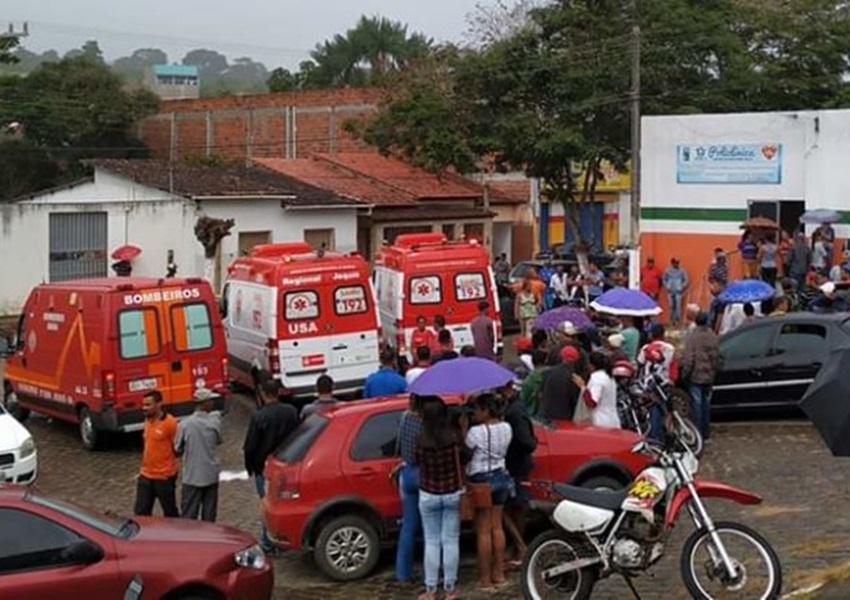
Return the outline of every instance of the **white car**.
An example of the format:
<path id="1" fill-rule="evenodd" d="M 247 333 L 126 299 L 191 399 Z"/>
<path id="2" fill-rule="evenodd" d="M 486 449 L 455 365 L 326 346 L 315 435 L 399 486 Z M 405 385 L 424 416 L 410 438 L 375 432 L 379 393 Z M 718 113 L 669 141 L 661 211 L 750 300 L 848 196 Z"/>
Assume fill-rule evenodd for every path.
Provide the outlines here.
<path id="1" fill-rule="evenodd" d="M 37 453 L 33 438 L 29 431 L 6 411 L 2 404 L 0 404 L 0 483 L 5 482 L 24 484 L 30 484 L 34 482 L 37 476 Z"/>

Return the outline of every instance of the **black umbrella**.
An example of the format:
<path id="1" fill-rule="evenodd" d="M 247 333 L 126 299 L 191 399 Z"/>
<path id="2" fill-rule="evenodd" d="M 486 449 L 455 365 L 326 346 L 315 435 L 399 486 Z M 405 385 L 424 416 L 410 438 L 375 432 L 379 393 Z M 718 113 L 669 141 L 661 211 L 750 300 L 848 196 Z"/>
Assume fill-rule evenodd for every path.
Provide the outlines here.
<path id="1" fill-rule="evenodd" d="M 850 344 L 844 344 L 833 351 L 800 401 L 800 406 L 817 428 L 828 447 L 835 456 L 850 456 L 850 393 Z"/>

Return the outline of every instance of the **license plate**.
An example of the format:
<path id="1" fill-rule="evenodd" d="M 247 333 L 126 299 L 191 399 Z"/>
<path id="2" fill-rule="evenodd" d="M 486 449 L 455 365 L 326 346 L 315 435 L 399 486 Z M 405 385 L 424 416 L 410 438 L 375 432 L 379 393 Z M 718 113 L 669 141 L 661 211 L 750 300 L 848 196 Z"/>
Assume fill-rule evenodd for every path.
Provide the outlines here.
<path id="1" fill-rule="evenodd" d="M 157 387 L 157 378 L 147 378 L 145 379 L 136 380 L 129 382 L 128 388 L 130 392 L 134 392 L 151 390 Z"/>

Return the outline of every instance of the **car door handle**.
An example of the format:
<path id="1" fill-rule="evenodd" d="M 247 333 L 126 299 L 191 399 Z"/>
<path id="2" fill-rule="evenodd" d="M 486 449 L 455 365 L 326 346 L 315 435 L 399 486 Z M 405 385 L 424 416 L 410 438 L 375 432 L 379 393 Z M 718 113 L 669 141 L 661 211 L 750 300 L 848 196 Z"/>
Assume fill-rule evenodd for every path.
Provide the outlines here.
<path id="1" fill-rule="evenodd" d="M 348 345 L 344 345 L 340 344 L 342 345 L 337 345 L 332 347 L 332 349 L 336 351 L 340 350 L 344 350 L 348 349 Z"/>
<path id="2" fill-rule="evenodd" d="M 182 361 L 173 361 L 171 364 L 171 369 L 173 372 L 177 372 L 182 371 Z"/>
<path id="3" fill-rule="evenodd" d="M 353 477 L 372 477 L 376 475 L 377 471 L 373 469 L 369 468 L 363 468 L 353 473 Z"/>

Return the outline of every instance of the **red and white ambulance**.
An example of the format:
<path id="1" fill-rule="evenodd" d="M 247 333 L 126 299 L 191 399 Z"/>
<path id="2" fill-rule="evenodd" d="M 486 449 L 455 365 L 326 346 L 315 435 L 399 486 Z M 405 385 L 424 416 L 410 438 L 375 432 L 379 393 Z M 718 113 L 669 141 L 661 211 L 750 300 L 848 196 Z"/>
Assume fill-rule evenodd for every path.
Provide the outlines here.
<path id="1" fill-rule="evenodd" d="M 222 311 L 226 333 L 231 378 L 243 385 L 254 388 L 253 372 L 255 368 L 266 369 L 278 378 L 293 397 L 314 395 L 316 379 L 325 373 L 334 379 L 334 391 L 338 393 L 355 392 L 363 387 L 366 377 L 379 368 L 379 326 L 374 291 L 370 280 L 368 263 L 360 256 L 312 250 L 308 243 L 288 242 L 256 246 L 249 256 L 237 258 L 228 268 L 228 275 L 222 295 Z"/>
<path id="2" fill-rule="evenodd" d="M 485 299 L 490 307 L 488 315 L 494 321 L 496 328 L 497 350 L 502 348 L 502 336 L 497 289 L 488 251 L 475 240 L 448 241 L 442 233 L 400 234 L 392 245 L 383 245 L 375 259 L 374 278 L 384 341 L 412 359 L 408 350 L 418 316 L 425 317 L 429 326 L 433 326 L 435 316 L 442 315 L 450 332 L 456 349 L 473 344 L 470 324 L 478 315 L 478 303 Z"/>
<path id="3" fill-rule="evenodd" d="M 83 445 L 93 450 L 99 443 L 101 431 L 135 431 L 143 428 L 142 399 L 148 390 L 161 391 L 166 411 L 180 418 L 194 411 L 193 394 L 200 387 L 226 392 L 227 372 L 223 330 L 211 286 L 199 278 L 158 279 L 134 277 L 113 277 L 38 285 L 32 290 L 22 309 L 12 355 L 7 358 L 3 384 L 3 400 L 11 413 L 22 420 L 32 411 L 78 424 Z M 224 408 L 224 394 L 216 402 L 219 410 Z"/>

